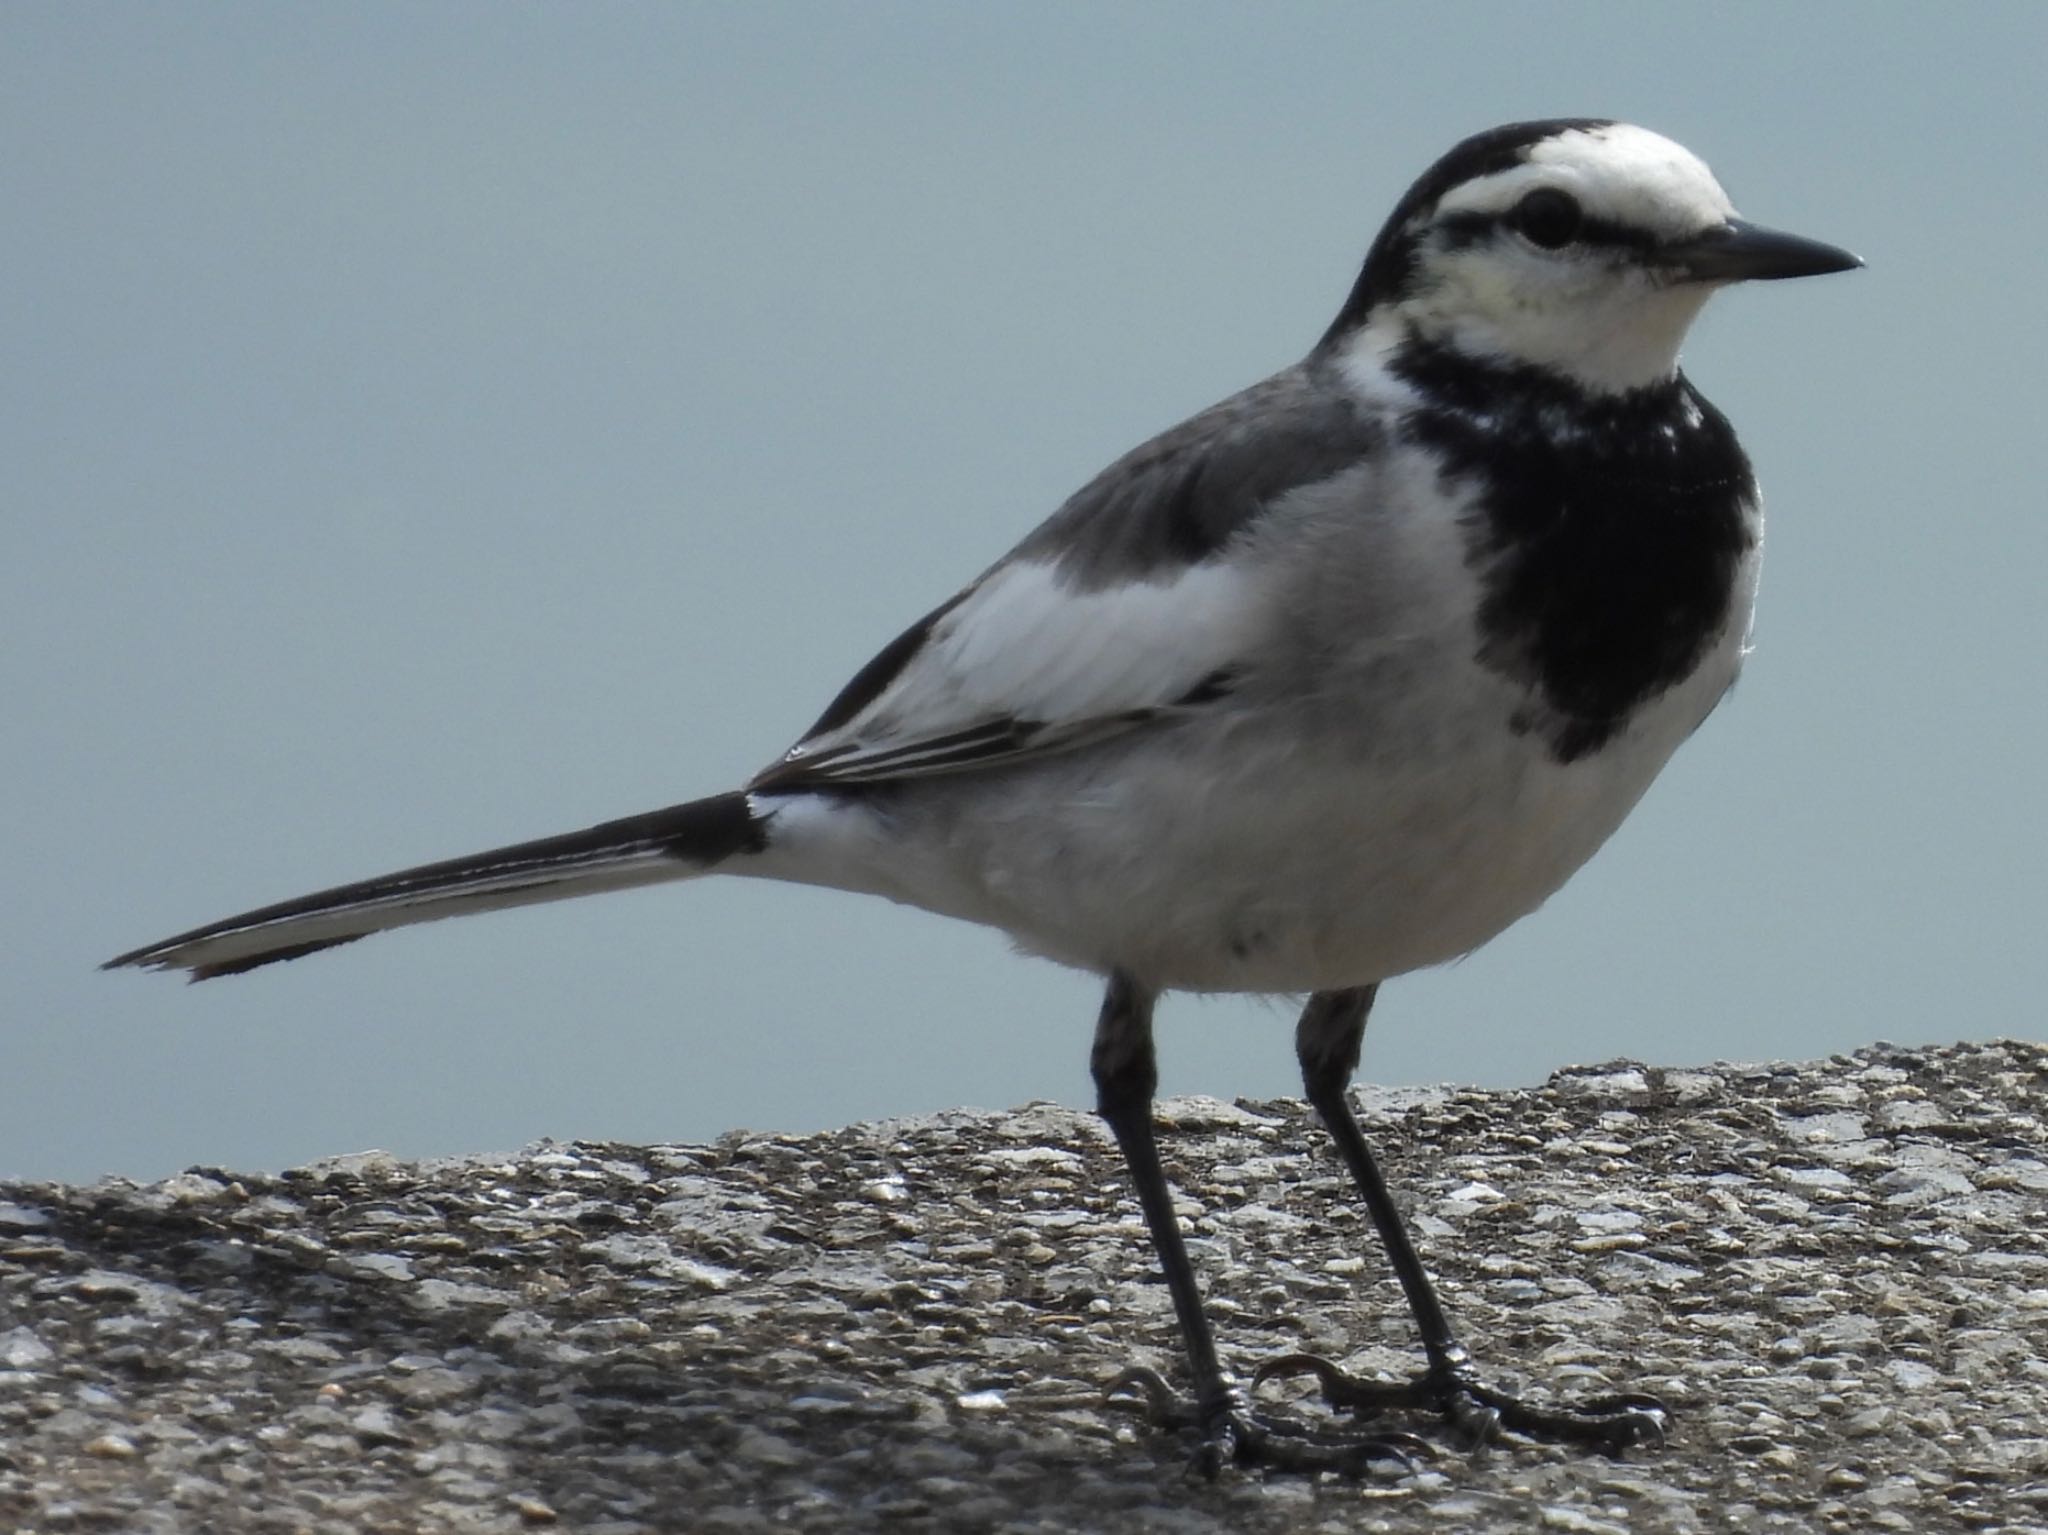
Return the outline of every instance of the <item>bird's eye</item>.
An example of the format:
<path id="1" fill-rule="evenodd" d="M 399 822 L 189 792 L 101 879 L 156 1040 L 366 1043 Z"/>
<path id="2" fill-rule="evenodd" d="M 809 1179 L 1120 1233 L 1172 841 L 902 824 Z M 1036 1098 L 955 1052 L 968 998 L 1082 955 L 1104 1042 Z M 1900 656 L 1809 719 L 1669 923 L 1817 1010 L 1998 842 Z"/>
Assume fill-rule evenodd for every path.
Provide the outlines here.
<path id="1" fill-rule="evenodd" d="M 1583 212 L 1577 200 L 1567 193 L 1554 187 L 1538 187 L 1522 197 L 1510 213 L 1510 224 L 1533 244 L 1546 249 L 1558 249 L 1570 243 L 1577 235 L 1583 222 Z"/>

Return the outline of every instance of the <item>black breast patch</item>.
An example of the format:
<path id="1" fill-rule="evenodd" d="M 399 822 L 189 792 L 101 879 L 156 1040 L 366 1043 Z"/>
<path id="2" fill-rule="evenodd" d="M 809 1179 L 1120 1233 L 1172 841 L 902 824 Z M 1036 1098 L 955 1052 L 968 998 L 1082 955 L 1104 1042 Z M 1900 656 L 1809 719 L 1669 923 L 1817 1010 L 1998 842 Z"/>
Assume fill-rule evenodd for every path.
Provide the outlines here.
<path id="1" fill-rule="evenodd" d="M 1489 366 L 1416 342 L 1395 365 L 1432 402 L 1404 418 L 1405 436 L 1443 457 L 1446 477 L 1483 486 L 1468 532 L 1467 559 L 1482 581 L 1480 661 L 1529 687 L 1537 697 L 1513 722 L 1517 729 L 1539 731 L 1556 760 L 1569 762 L 1599 749 L 1623 729 L 1636 709 L 1688 676 L 1729 623 L 1735 573 L 1756 539 L 1748 511 L 1756 502 L 1755 478 L 1727 420 L 1683 378 L 1617 397 L 1594 396 L 1535 368 Z"/>

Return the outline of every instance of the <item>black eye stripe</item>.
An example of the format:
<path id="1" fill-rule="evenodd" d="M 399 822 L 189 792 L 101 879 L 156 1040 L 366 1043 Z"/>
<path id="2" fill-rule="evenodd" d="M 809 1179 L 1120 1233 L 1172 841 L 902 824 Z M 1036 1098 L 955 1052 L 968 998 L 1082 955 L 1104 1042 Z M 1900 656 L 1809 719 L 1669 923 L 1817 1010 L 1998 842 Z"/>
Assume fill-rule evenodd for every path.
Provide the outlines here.
<path id="1" fill-rule="evenodd" d="M 1642 229 L 1587 216 L 1582 219 L 1575 237 L 1575 243 L 1627 249 L 1644 252 L 1654 249 L 1658 243 L 1656 237 Z"/>
<path id="2" fill-rule="evenodd" d="M 1515 230 L 1517 213 L 1511 209 L 1501 213 L 1462 213 L 1449 215 L 1435 222 L 1432 228 L 1438 234 L 1440 247 L 1450 250 L 1461 249 L 1493 239 L 1503 230 Z M 1647 231 L 1586 215 L 1581 221 L 1571 243 L 1575 245 L 1590 246 L 1648 253 L 1658 245 L 1657 239 Z"/>

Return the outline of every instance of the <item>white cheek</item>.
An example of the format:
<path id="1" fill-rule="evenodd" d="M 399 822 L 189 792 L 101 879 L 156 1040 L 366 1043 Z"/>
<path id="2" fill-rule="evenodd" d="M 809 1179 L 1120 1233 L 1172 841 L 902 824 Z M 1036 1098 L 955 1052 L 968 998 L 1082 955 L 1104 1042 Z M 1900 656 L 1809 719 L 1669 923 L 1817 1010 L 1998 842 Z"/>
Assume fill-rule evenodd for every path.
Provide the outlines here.
<path id="1" fill-rule="evenodd" d="M 1591 262 L 1575 266 L 1569 258 L 1495 249 L 1441 257 L 1441 282 L 1406 308 L 1420 331 L 1472 353 L 1557 370 L 1596 392 L 1616 393 L 1669 379 L 1675 370 L 1683 337 L 1711 290 L 1699 285 L 1658 286 L 1639 273 Z"/>

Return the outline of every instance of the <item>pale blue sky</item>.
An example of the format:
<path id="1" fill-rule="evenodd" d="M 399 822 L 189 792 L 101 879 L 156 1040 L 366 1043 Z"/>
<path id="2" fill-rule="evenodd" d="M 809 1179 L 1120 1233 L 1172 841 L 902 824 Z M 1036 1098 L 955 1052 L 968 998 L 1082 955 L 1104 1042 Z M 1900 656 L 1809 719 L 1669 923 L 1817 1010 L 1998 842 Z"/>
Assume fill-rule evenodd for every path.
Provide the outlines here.
<path id="1" fill-rule="evenodd" d="M 1083 1106 L 1095 983 L 1007 953 L 999 936 L 856 898 L 719 880 L 421 929 L 208 987 L 93 968 L 113 951 L 301 890 L 724 789 L 780 751 L 870 652 L 1000 552 L 1122 449 L 1305 351 L 1343 298 L 1366 242 L 1409 179 L 1461 134 L 1528 115 L 1621 115 L 1669 133 L 1710 159 L 1747 215 L 1861 250 L 1867 273 L 1730 294 L 1709 310 L 1686 361 L 1750 446 L 1772 508 L 1757 655 L 1745 680 L 1609 849 L 1545 910 L 1463 965 L 1387 986 L 1365 1050 L 1370 1078 L 1509 1083 L 1619 1053 L 1674 1063 L 2044 1030 L 2044 390 L 2048 7 L 1218 6 L 10 5 L 0 17 L 0 702 L 0 919 L 11 942 L 0 1034 L 0 1175 L 158 1175 L 193 1162 L 265 1167 L 375 1145 L 410 1154 L 502 1149 L 541 1135 L 673 1140 L 1048 1096 Z M 1172 998 L 1160 1019 L 1166 1090 L 1265 1095 L 1294 1090 L 1287 1008 Z"/>

